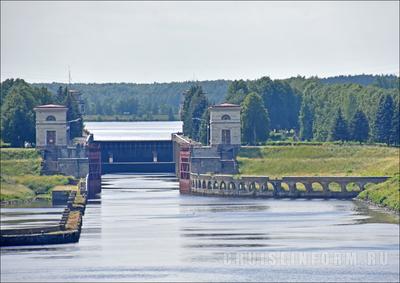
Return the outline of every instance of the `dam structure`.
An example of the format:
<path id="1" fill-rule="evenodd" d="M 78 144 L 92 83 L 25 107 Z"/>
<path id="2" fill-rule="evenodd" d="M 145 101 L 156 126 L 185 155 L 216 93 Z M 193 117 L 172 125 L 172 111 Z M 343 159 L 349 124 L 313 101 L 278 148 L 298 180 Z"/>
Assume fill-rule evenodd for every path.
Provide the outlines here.
<path id="1" fill-rule="evenodd" d="M 36 123 L 37 129 L 37 148 L 42 152 L 44 172 L 49 174 L 60 173 L 86 179 L 88 194 L 88 199 L 98 198 L 101 191 L 101 175 L 111 173 L 174 173 L 179 180 L 179 189 L 182 194 L 207 195 L 241 197 L 308 198 L 353 198 L 370 183 L 376 184 L 388 180 L 387 176 L 371 177 L 367 176 L 343 177 L 324 176 L 318 177 L 292 176 L 286 176 L 276 179 L 272 179 L 267 176 L 238 176 L 239 170 L 236 158 L 241 146 L 241 132 L 240 113 L 241 109 L 239 105 L 224 103 L 210 107 L 209 136 L 208 145 L 203 145 L 186 137 L 180 132 L 181 126 L 171 129 L 162 129 L 163 134 L 153 135 L 154 129 L 146 128 L 145 122 L 140 122 L 145 129 L 142 133 L 132 128 L 130 136 L 116 130 L 117 124 L 111 126 L 112 136 L 103 135 L 99 129 L 90 129 L 85 137 L 72 140 L 68 139 L 69 122 L 65 119 L 67 108 L 61 105 L 44 105 L 36 107 L 37 117 Z"/>

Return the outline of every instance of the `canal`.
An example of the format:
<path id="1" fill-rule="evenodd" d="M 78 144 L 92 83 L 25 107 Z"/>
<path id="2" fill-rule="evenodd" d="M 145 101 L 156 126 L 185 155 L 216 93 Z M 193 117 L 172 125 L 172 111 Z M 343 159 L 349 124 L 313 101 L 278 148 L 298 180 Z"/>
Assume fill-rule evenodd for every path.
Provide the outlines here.
<path id="1" fill-rule="evenodd" d="M 89 203 L 86 209 L 80 241 L 76 244 L 44 246 L 10 247 L 1 248 L 1 281 L 217 281 L 383 281 L 399 281 L 399 231 L 398 218 L 355 201 L 325 200 L 245 199 L 191 196 L 179 194 L 177 181 L 173 175 L 112 174 L 103 176 L 103 189 L 100 203 Z"/>

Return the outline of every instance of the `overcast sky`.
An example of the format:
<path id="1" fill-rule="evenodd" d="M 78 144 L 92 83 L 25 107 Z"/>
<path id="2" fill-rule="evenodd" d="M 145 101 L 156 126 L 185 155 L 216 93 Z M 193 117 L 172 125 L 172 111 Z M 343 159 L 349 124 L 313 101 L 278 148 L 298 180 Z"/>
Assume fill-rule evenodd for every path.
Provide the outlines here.
<path id="1" fill-rule="evenodd" d="M 158 82 L 216 79 L 252 79 L 267 75 L 273 78 L 285 78 L 299 74 L 306 76 L 317 75 L 321 77 L 344 74 L 375 73 L 399 73 L 399 2 L 171 2 L 1 2 L 1 80 L 12 77 L 20 77 L 30 82 L 68 82 L 68 65 L 71 69 L 73 82 Z"/>

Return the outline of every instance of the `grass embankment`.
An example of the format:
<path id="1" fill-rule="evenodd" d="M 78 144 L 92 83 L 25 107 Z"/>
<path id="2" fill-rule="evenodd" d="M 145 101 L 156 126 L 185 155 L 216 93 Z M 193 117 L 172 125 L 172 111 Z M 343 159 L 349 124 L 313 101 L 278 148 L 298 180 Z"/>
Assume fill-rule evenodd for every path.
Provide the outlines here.
<path id="1" fill-rule="evenodd" d="M 392 178 L 385 182 L 377 185 L 368 185 L 366 190 L 359 195 L 359 198 L 370 201 L 376 204 L 387 207 L 395 211 L 399 211 L 400 207 L 399 193 L 399 159 L 400 149 L 398 148 L 380 146 L 340 145 L 327 143 L 319 145 L 300 145 L 290 146 L 286 145 L 280 146 L 245 147 L 241 149 L 238 157 L 240 172 L 241 175 L 262 175 L 269 176 L 274 178 L 286 176 L 392 176 Z"/>
<path id="2" fill-rule="evenodd" d="M 241 149 L 238 157 L 240 174 L 247 175 L 264 175 L 272 177 L 293 176 L 392 176 L 399 172 L 399 148 L 395 148 L 379 146 L 337 145 L 328 143 L 321 145 L 272 146 L 254 147 L 246 147 Z"/>
<path id="3" fill-rule="evenodd" d="M 400 188 L 400 175 L 398 174 L 387 181 L 383 183 L 375 185 L 372 185 L 358 195 L 358 198 L 371 202 L 380 206 L 386 207 L 391 209 L 399 213 L 400 211 L 400 192 L 399 194 Z"/>
<path id="4" fill-rule="evenodd" d="M 32 200 L 38 198 L 50 199 L 50 190 L 57 185 L 67 185 L 73 180 L 72 177 L 59 175 L 49 176 L 40 176 L 41 162 L 42 160 L 38 152 L 34 149 L 12 148 L 1 148 L 1 180 L 0 201 Z"/>

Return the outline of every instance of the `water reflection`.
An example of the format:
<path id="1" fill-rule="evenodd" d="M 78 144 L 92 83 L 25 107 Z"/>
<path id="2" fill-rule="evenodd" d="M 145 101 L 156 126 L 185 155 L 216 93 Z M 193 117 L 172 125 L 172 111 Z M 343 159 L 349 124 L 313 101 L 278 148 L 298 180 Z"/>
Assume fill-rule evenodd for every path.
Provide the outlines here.
<path id="1" fill-rule="evenodd" d="M 399 224 L 399 219 L 400 219 L 399 215 L 394 215 L 396 214 L 386 212 L 383 208 L 369 206 L 366 204 L 360 201 L 355 200 L 353 203 L 354 203 L 354 210 L 357 214 L 362 215 L 368 215 L 368 217 L 367 217 L 355 220 L 358 224 L 375 223 L 386 223 Z"/>
<path id="2" fill-rule="evenodd" d="M 173 176 L 123 175 L 105 175 L 101 202 L 88 204 L 84 218 L 80 243 L 69 245 L 34 247 L 13 247 L 1 249 L 1 281 L 8 281 L 204 281 L 398 281 L 399 259 L 399 226 L 381 216 L 378 221 L 375 214 L 380 212 L 370 210 L 351 201 L 252 199 L 241 199 L 179 195 L 178 185 Z M 362 259 L 370 252 L 388 252 L 388 262 L 385 266 L 364 264 L 329 266 L 320 263 L 301 265 L 267 265 L 228 264 L 223 261 L 227 254 L 248 254 L 265 255 L 269 253 L 303 253 L 307 256 L 314 254 L 354 253 Z"/>

